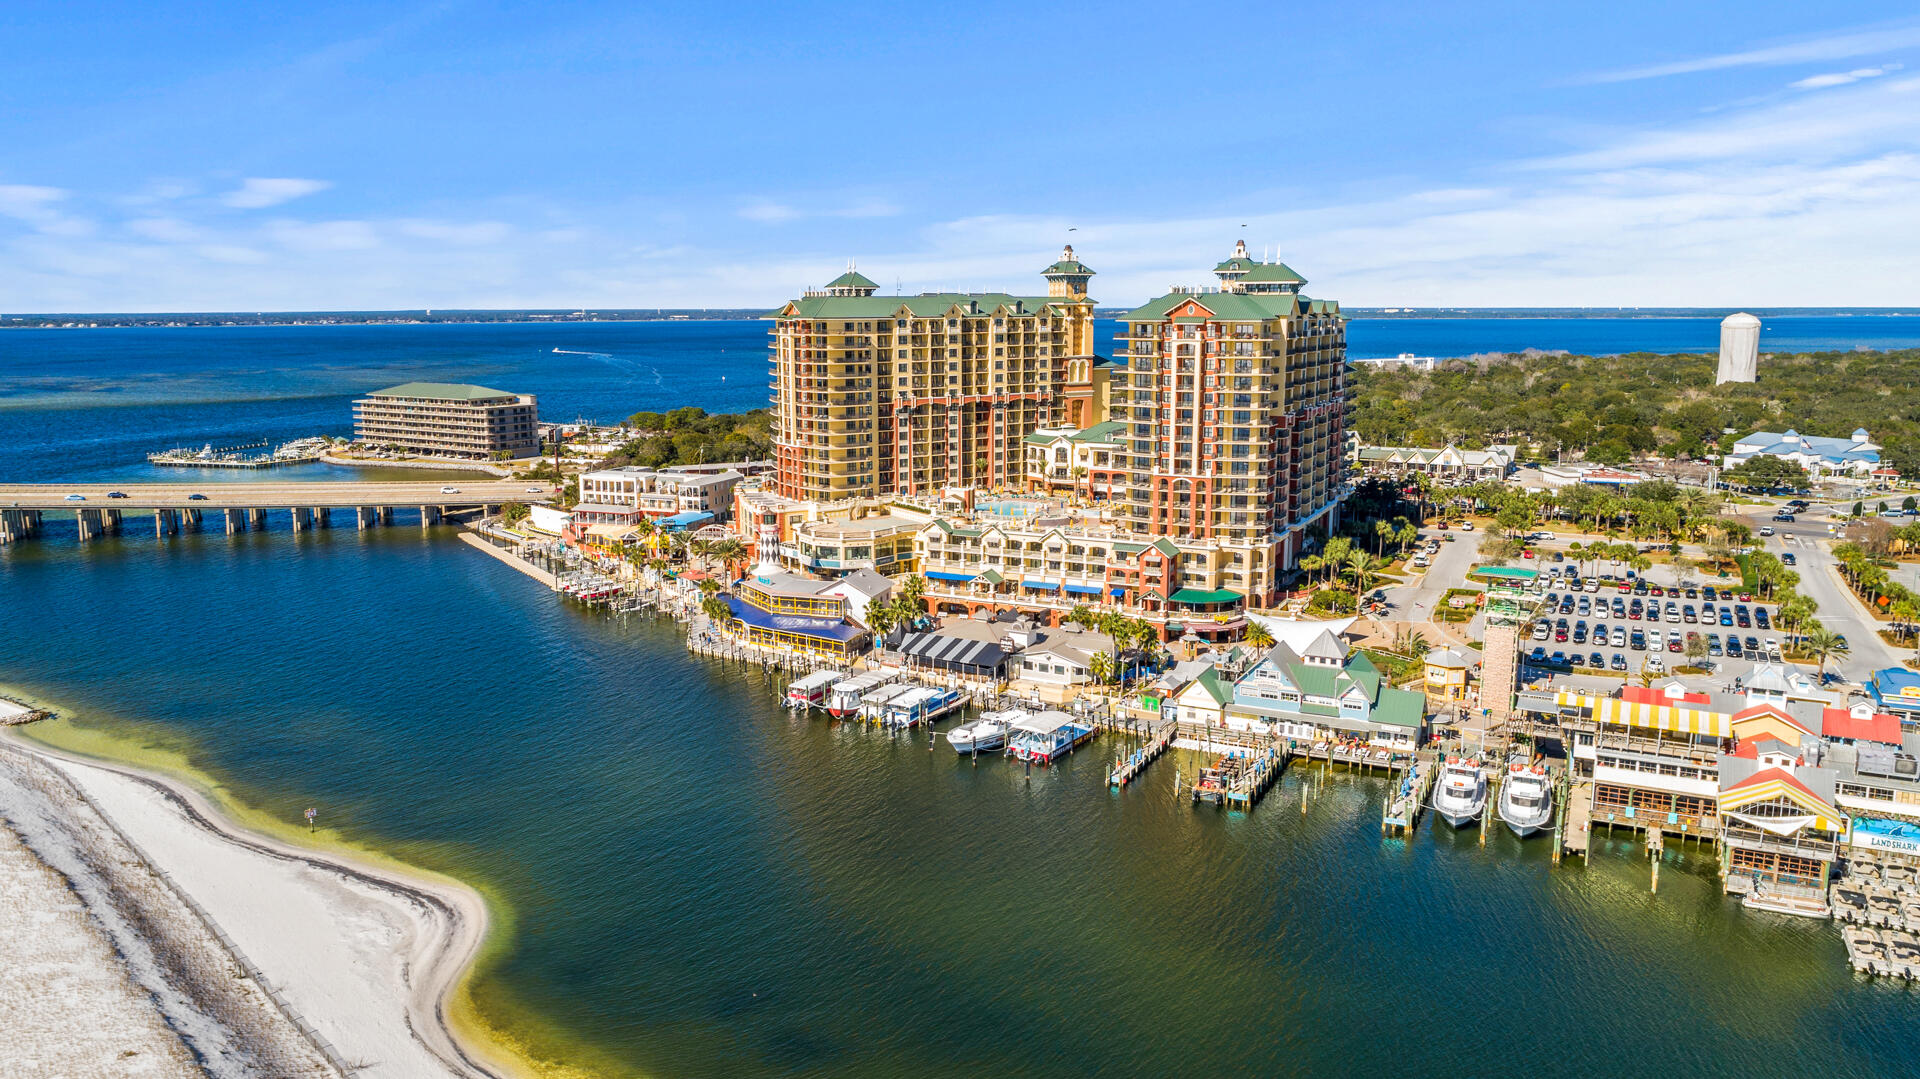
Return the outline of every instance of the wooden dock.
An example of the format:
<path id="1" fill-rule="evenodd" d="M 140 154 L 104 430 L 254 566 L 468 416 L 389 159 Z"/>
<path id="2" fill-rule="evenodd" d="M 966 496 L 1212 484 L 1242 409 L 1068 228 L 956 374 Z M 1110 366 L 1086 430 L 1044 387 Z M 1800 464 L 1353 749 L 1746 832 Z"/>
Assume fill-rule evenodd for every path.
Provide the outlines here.
<path id="1" fill-rule="evenodd" d="M 1383 809 L 1382 828 L 1383 835 L 1410 835 L 1417 827 L 1419 818 L 1426 807 L 1439 770 L 1437 757 L 1423 754 L 1411 760 L 1410 765 L 1397 782 Z"/>
<path id="2" fill-rule="evenodd" d="M 1568 781 L 1564 787 L 1556 816 L 1556 846 L 1553 859 L 1556 863 L 1564 853 L 1586 857 L 1590 849 L 1593 790 L 1591 782 Z"/>
<path id="3" fill-rule="evenodd" d="M 1289 756 L 1275 745 L 1262 754 L 1246 761 L 1243 768 L 1234 777 L 1225 795 L 1225 804 L 1230 808 L 1250 810 L 1274 784 L 1285 769 Z"/>
<path id="4" fill-rule="evenodd" d="M 1108 778 L 1109 786 L 1115 788 L 1124 787 L 1135 779 L 1155 760 L 1162 756 L 1171 745 L 1178 725 L 1173 720 L 1162 720 L 1149 727 L 1145 744 L 1124 755 L 1117 758 Z"/>

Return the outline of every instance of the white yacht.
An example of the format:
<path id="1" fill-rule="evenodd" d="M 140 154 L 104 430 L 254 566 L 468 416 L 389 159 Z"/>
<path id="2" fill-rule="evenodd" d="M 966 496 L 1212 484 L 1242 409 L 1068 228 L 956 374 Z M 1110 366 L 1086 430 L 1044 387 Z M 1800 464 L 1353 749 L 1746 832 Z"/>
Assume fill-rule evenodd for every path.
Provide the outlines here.
<path id="1" fill-rule="evenodd" d="M 1454 827 L 1463 827 L 1479 819 L 1484 811 L 1488 797 L 1487 782 L 1478 760 L 1471 757 L 1449 756 L 1444 763 L 1433 796 L 1434 809 Z"/>
<path id="2" fill-rule="evenodd" d="M 1499 816 L 1517 836 L 1524 838 L 1551 826 L 1554 810 L 1550 778 L 1545 767 L 1537 764 L 1529 765 L 1524 759 L 1516 758 L 1508 766 L 1507 774 L 1502 784 L 1498 805 Z"/>
<path id="3" fill-rule="evenodd" d="M 1029 717 L 1024 710 L 1015 709 L 1006 711 L 985 713 L 974 722 L 957 726 L 945 734 L 956 753 L 964 755 L 980 752 L 996 752 L 1004 747 L 1008 730 L 1013 724 Z"/>

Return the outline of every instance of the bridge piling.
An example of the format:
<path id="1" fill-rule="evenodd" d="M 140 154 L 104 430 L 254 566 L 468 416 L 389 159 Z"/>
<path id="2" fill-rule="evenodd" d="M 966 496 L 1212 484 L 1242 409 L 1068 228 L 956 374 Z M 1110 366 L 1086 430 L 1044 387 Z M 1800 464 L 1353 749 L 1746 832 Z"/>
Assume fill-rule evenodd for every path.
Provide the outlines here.
<path id="1" fill-rule="evenodd" d="M 420 510 L 420 517 L 421 527 L 425 529 L 442 523 L 443 512 L 441 507 L 435 506 L 421 505 Z"/>
<path id="2" fill-rule="evenodd" d="M 225 518 L 226 534 L 231 535 L 246 530 L 248 523 L 246 517 L 246 510 L 230 508 L 222 511 Z"/>
<path id="3" fill-rule="evenodd" d="M 356 518 L 358 528 L 363 531 L 374 527 L 378 524 L 377 513 L 373 507 L 362 506 L 356 508 Z"/>
<path id="4" fill-rule="evenodd" d="M 122 513 L 119 509 L 110 508 L 103 511 L 106 531 L 116 535 L 121 533 L 123 524 Z"/>
<path id="5" fill-rule="evenodd" d="M 154 522 L 156 539 L 162 539 L 177 534 L 180 528 L 179 511 L 160 508 L 154 510 Z"/>
<path id="6" fill-rule="evenodd" d="M 104 520 L 101 511 L 92 509 L 77 509 L 76 515 L 77 538 L 82 542 L 88 542 L 98 537 L 104 530 Z"/>
<path id="7" fill-rule="evenodd" d="M 202 511 L 197 508 L 188 508 L 180 511 L 182 525 L 198 531 L 202 524 Z"/>
<path id="8" fill-rule="evenodd" d="M 331 507 L 313 507 L 311 511 L 314 527 L 321 529 L 331 529 Z"/>
<path id="9" fill-rule="evenodd" d="M 253 530 L 266 530 L 266 510 L 261 508 L 250 508 L 246 510 L 248 529 Z"/>
<path id="10" fill-rule="evenodd" d="M 292 531 L 298 533 L 308 530 L 313 527 L 312 516 L 312 511 L 304 507 L 289 507 Z"/>

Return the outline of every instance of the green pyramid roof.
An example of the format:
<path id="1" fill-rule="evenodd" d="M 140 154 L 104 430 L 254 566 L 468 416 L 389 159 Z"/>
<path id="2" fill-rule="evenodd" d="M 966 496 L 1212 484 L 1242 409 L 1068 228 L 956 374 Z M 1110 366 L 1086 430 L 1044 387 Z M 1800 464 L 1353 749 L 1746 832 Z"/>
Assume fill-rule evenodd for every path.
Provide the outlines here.
<path id="1" fill-rule="evenodd" d="M 831 288 L 859 288 L 878 289 L 877 284 L 855 271 L 849 270 L 830 282 L 826 287 Z"/>

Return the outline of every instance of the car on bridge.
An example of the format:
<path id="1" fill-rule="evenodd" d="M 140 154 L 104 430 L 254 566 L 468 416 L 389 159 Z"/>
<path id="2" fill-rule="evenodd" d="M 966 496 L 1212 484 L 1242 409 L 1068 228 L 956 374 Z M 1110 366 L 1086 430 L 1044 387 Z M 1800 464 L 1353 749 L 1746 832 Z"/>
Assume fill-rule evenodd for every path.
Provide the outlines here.
<path id="1" fill-rule="evenodd" d="M 69 502 L 74 501 L 85 501 L 87 496 L 77 493 L 70 493 L 65 496 L 64 500 Z"/>
<path id="2" fill-rule="evenodd" d="M 208 496 L 202 493 L 193 493 L 188 496 L 188 500 L 207 500 Z"/>
<path id="3" fill-rule="evenodd" d="M 451 486 L 444 486 L 440 488 L 440 493 L 445 494 L 456 494 L 460 493 L 459 488 Z"/>
<path id="4" fill-rule="evenodd" d="M 107 497 L 110 499 L 124 499 L 129 497 L 125 492 L 119 491 L 113 491 L 108 493 Z"/>

